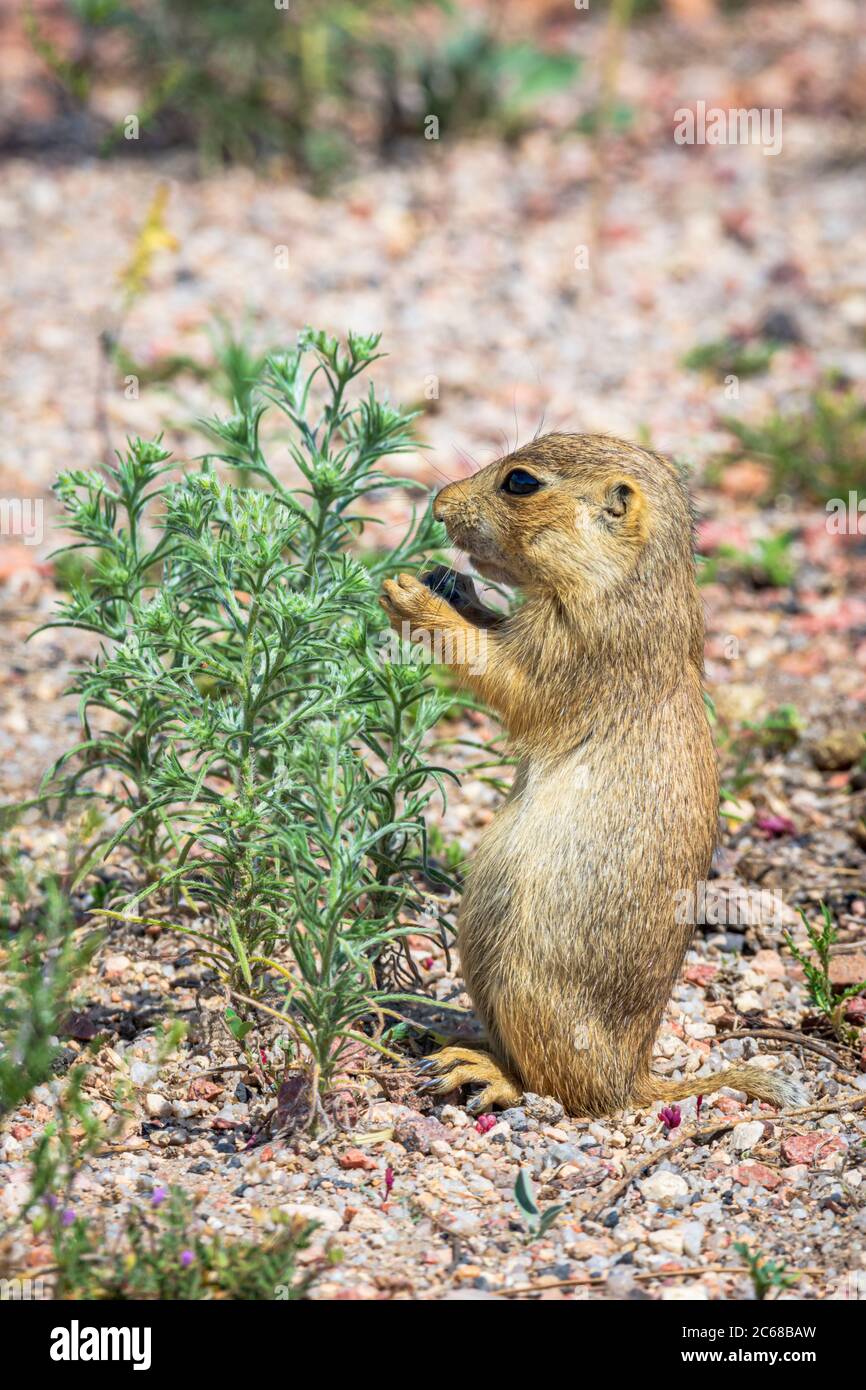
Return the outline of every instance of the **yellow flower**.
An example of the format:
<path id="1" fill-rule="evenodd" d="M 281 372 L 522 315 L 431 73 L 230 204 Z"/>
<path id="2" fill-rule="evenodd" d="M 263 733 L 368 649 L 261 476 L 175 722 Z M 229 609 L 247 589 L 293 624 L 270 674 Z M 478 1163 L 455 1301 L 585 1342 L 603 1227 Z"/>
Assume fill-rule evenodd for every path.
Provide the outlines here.
<path id="1" fill-rule="evenodd" d="M 144 290 L 155 254 L 161 250 L 178 250 L 179 241 L 170 233 L 165 224 L 165 213 L 170 190 L 168 184 L 163 182 L 158 187 L 149 207 L 143 224 L 134 244 L 131 258 L 120 274 L 119 279 L 128 300 L 135 298 Z"/>

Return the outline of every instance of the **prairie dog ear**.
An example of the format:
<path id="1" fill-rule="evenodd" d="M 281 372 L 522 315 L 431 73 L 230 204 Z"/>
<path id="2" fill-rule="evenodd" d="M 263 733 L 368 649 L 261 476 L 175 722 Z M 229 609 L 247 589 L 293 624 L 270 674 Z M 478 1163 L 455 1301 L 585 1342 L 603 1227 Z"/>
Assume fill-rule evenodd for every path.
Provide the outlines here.
<path id="1" fill-rule="evenodd" d="M 637 538 L 644 539 L 646 532 L 646 505 L 644 495 L 639 485 L 633 478 L 623 475 L 612 480 L 606 488 L 602 505 L 604 518 L 618 530 L 624 529 Z"/>

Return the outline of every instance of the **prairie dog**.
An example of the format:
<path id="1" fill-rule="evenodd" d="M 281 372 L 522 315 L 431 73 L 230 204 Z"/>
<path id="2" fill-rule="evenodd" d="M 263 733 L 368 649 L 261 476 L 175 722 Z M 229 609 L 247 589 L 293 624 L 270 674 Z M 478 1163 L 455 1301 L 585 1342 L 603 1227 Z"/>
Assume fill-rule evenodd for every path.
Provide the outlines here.
<path id="1" fill-rule="evenodd" d="M 556 1097 L 572 1115 L 604 1115 L 625 1107 L 679 1099 L 729 1086 L 780 1106 L 804 1100 L 797 1083 L 752 1066 L 733 1066 L 708 1077 L 669 1082 L 650 1073 L 653 1041 L 693 930 L 676 908 L 708 873 L 717 830 L 718 782 L 715 752 L 702 695 L 704 618 L 694 576 L 692 518 L 687 490 L 675 466 L 645 449 L 605 436 L 549 434 L 439 492 L 433 510 L 482 576 L 517 587 L 525 599 L 510 616 L 495 615 L 461 590 L 460 611 L 412 575 L 386 581 L 381 601 L 395 627 L 437 636 L 460 680 L 499 714 L 519 758 L 512 789 L 477 849 L 460 909 L 457 939 L 465 984 L 486 1031 L 489 1050 L 451 1046 L 431 1058 L 438 1091 L 480 1083 L 475 1109 L 516 1104 L 524 1090 Z"/>

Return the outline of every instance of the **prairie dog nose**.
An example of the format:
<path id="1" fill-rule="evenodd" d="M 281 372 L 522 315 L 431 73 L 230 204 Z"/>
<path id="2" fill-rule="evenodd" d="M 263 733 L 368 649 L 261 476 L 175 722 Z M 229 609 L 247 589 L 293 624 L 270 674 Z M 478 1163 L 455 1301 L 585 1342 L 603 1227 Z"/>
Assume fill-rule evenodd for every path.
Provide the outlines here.
<path id="1" fill-rule="evenodd" d="M 456 494 L 457 484 L 448 484 L 440 490 L 437 494 L 433 504 L 433 515 L 436 520 L 444 521 L 446 515 L 450 504 L 457 500 Z"/>

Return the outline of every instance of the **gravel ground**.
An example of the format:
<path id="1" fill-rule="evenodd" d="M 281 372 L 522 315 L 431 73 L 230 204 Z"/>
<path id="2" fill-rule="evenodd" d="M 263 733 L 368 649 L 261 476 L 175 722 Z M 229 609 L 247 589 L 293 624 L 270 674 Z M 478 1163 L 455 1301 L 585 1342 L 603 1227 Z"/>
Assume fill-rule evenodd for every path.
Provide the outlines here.
<path id="1" fill-rule="evenodd" d="M 377 369 L 377 384 L 424 410 L 412 476 L 432 486 L 488 460 L 539 425 L 640 436 L 694 466 L 704 548 L 795 529 L 796 580 L 788 591 L 755 590 L 736 579 L 707 585 L 709 685 L 722 715 L 736 724 L 784 703 L 796 705 L 805 727 L 793 750 L 760 760 L 742 823 L 727 819 L 717 862 L 719 884 L 778 893 L 785 926 L 802 935 L 794 907 L 828 901 L 838 919 L 837 979 L 866 978 L 863 795 L 855 769 L 821 767 L 820 739 L 866 727 L 866 551 L 861 538 L 828 536 L 822 511 L 793 501 L 760 509 L 747 475 L 704 486 L 703 465 L 726 438 L 719 417 L 734 410 L 747 420 L 799 400 L 832 367 L 856 381 L 866 378 L 866 243 L 854 97 L 856 6 L 807 4 L 793 31 L 775 10 L 751 9 L 713 49 L 665 29 L 636 33 L 623 72 L 624 91 L 642 113 L 632 137 L 610 145 L 602 263 L 576 271 L 575 248 L 591 242 L 593 147 L 562 119 L 509 149 L 485 140 L 412 149 L 396 167 L 369 166 L 327 199 L 240 169 L 197 179 L 185 159 L 63 163 L 8 161 L 0 195 L 0 236 L 15 258 L 0 287 L 3 430 L 0 495 L 45 501 L 45 540 L 32 546 L 4 537 L 0 551 L 0 599 L 9 656 L 0 675 L 0 783 L 4 797 L 32 794 L 44 767 L 76 737 L 76 709 L 61 693 L 85 642 L 64 632 L 23 639 L 54 602 L 49 484 L 58 467 L 91 466 L 127 433 L 165 433 L 181 457 L 199 448 L 189 422 L 213 406 L 206 386 L 185 379 L 131 399 L 101 371 L 99 334 L 118 320 L 118 276 L 157 185 L 170 184 L 167 224 L 178 245 L 158 253 L 150 284 L 122 326 L 125 348 L 144 365 L 177 351 L 207 359 L 212 313 L 248 322 L 257 343 L 287 342 L 307 320 L 332 331 L 381 329 L 392 356 Z M 240 1064 L 228 1041 L 212 1040 L 196 1009 L 201 970 L 169 933 L 116 930 L 86 979 L 87 1010 L 110 1036 L 91 1073 L 93 1096 L 107 1118 L 119 1075 L 134 1088 L 123 1141 L 86 1166 L 76 1203 L 118 1225 L 124 1208 L 173 1180 L 198 1196 L 201 1221 L 227 1235 L 255 1230 L 275 1208 L 312 1214 L 321 1222 L 309 1259 L 330 1242 L 345 1253 L 313 1296 L 348 1298 L 749 1298 L 752 1286 L 734 1244 L 740 1240 L 802 1272 L 791 1297 L 866 1297 L 866 1073 L 813 1029 L 801 970 L 782 947 L 782 928 L 758 914 L 748 925 L 699 928 L 658 1039 L 655 1069 L 670 1077 L 754 1056 L 805 1081 L 815 1113 L 785 1116 L 725 1091 L 682 1103 L 682 1123 L 670 1133 L 649 1110 L 589 1123 L 541 1097 L 478 1124 L 459 1101 L 432 1109 L 408 1072 L 387 1072 L 361 1052 L 347 1077 L 348 1128 L 316 1142 L 289 1143 L 265 1127 L 269 1104 L 246 1069 L 200 1075 Z M 674 107 L 695 94 L 745 104 L 758 92 L 786 107 L 785 153 L 775 160 L 752 148 L 685 150 L 658 136 Z M 729 401 L 720 382 L 680 366 L 686 350 L 784 312 L 797 324 L 797 339 Z M 43 1087 L 0 1136 L 0 1214 L 9 1215 L 25 1195 L 25 1154 L 51 1113 L 52 1087 Z M 442 819 L 443 834 L 470 852 L 497 804 L 493 790 L 467 778 Z M 16 833 L 20 849 L 41 864 L 63 862 L 73 827 L 27 814 Z M 520 1168 L 532 1175 L 540 1205 L 565 1205 L 545 1237 L 527 1240 L 512 1193 Z M 169 1006 L 194 1021 L 193 1041 L 171 1062 L 156 1064 L 154 1023 Z M 458 966 L 419 942 L 415 955 L 433 993 L 460 1000 Z M 25 1232 L 17 1257 L 38 1269 L 48 1251 Z M 408 501 L 396 495 L 384 520 L 400 524 Z M 277 268 L 276 247 L 288 247 L 288 269 Z"/>

